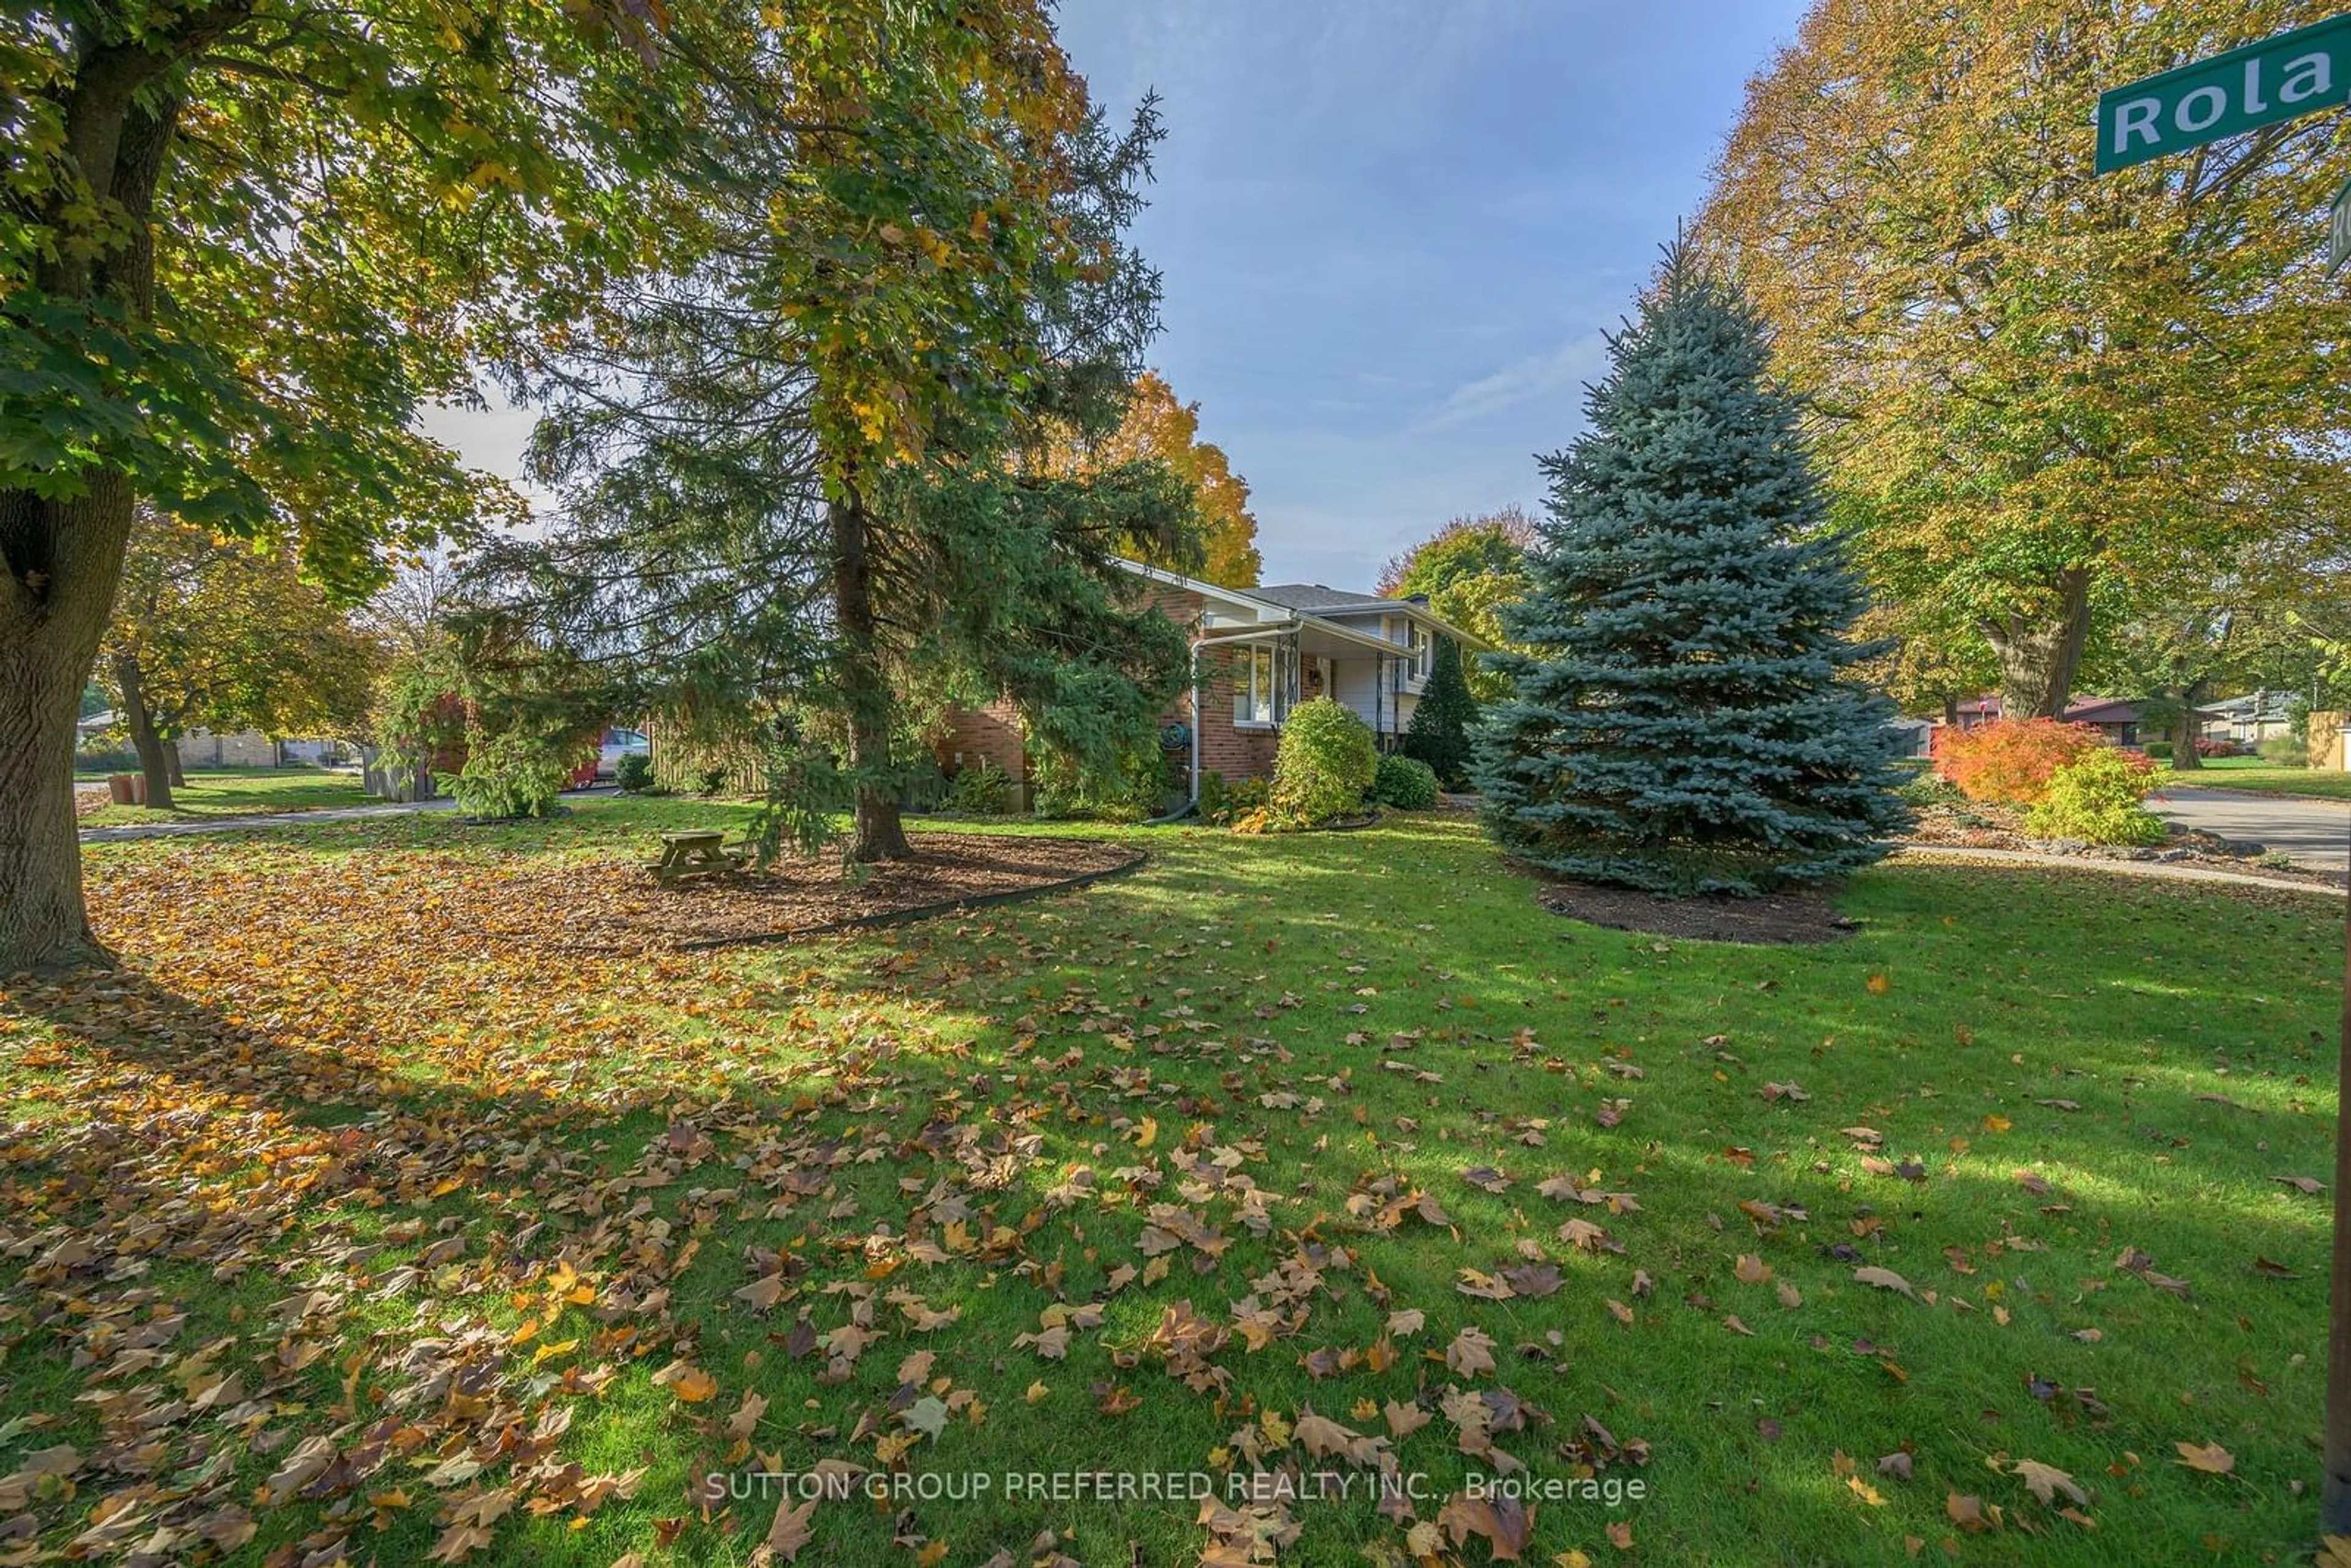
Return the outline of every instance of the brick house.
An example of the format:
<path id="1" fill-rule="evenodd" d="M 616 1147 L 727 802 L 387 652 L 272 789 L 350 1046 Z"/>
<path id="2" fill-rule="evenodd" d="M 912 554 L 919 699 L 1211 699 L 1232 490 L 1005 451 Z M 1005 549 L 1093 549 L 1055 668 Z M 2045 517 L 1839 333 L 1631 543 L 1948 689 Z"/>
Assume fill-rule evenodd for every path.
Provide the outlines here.
<path id="1" fill-rule="evenodd" d="M 1200 779 L 1213 771 L 1233 781 L 1270 775 L 1282 724 L 1296 705 L 1327 695 L 1354 710 L 1386 750 L 1404 736 L 1428 675 L 1437 637 L 1453 637 L 1468 650 L 1484 645 L 1436 616 L 1421 598 L 1387 599 L 1308 583 L 1229 590 L 1132 561 L 1122 563 L 1159 610 L 1186 627 L 1193 650 L 1193 683 L 1168 706 L 1165 720 L 1186 727 L 1190 744 L 1170 759 L 1188 798 L 1196 799 Z M 986 759 L 1004 769 L 1025 800 L 1028 770 L 1023 732 L 1010 702 L 1001 700 L 984 708 L 951 710 L 935 746 L 937 761 L 947 774 Z"/>

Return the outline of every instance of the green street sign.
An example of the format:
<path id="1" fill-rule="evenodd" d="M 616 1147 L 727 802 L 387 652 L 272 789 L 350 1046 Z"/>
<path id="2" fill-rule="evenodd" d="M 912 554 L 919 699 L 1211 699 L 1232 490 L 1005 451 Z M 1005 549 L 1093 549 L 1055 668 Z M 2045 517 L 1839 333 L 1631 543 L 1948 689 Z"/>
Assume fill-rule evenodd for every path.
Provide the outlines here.
<path id="1" fill-rule="evenodd" d="M 2332 207 L 2329 234 L 2327 276 L 2332 278 L 2351 258 L 2351 182 L 2346 182 L 2335 195 Z"/>
<path id="2" fill-rule="evenodd" d="M 2351 89 L 2351 14 L 2295 29 L 2102 93 L 2098 103 L 2095 172 L 2103 173 L 2299 115 L 2344 105 Z"/>

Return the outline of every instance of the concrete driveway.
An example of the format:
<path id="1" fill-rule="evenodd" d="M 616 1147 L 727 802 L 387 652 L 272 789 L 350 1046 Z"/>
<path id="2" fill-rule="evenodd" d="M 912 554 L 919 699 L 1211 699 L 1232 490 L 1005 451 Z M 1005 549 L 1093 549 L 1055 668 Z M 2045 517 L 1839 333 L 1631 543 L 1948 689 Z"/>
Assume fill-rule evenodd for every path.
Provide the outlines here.
<path id="1" fill-rule="evenodd" d="M 2146 802 L 2152 811 L 2182 825 L 2233 840 L 2255 841 L 2285 853 L 2312 869 L 2345 872 L 2351 863 L 2351 802 L 2268 796 L 2216 789 L 2167 785 Z"/>

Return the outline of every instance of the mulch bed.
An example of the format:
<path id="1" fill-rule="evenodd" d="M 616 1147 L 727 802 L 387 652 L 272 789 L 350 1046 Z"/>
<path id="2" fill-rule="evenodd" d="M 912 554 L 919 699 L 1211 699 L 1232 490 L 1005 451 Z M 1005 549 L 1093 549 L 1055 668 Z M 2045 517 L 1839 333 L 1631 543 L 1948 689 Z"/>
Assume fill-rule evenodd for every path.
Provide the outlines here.
<path id="1" fill-rule="evenodd" d="M 1747 899 L 1711 894 L 1674 900 L 1630 889 L 1570 882 L 1540 881 L 1537 901 L 1552 912 L 1593 925 L 1665 936 L 1755 945 L 1803 945 L 1835 941 L 1853 935 L 1858 927 L 1833 908 L 1829 893 L 1819 888 L 1769 894 Z"/>
<path id="2" fill-rule="evenodd" d="M 600 911 L 640 932 L 658 933 L 686 947 L 810 935 L 862 924 L 878 924 L 1033 892 L 1068 881 L 1129 869 L 1144 858 L 1133 847 L 1098 841 L 1007 835 L 921 832 L 909 835 L 916 858 L 876 865 L 854 879 L 843 875 L 838 854 L 781 863 L 770 873 L 715 873 L 663 889 L 647 871 L 632 868 L 624 897 Z"/>

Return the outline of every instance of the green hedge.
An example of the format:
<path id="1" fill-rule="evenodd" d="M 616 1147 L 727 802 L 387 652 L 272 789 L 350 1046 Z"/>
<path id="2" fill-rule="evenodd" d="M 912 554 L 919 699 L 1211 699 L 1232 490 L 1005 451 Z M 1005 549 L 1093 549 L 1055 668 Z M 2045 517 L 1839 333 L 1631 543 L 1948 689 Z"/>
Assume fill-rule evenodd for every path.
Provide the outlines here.
<path id="1" fill-rule="evenodd" d="M 1428 764 L 1415 758 L 1392 754 L 1379 758 L 1373 791 L 1375 799 L 1384 804 L 1402 810 L 1425 810 L 1436 805 L 1438 789 L 1437 775 Z"/>

